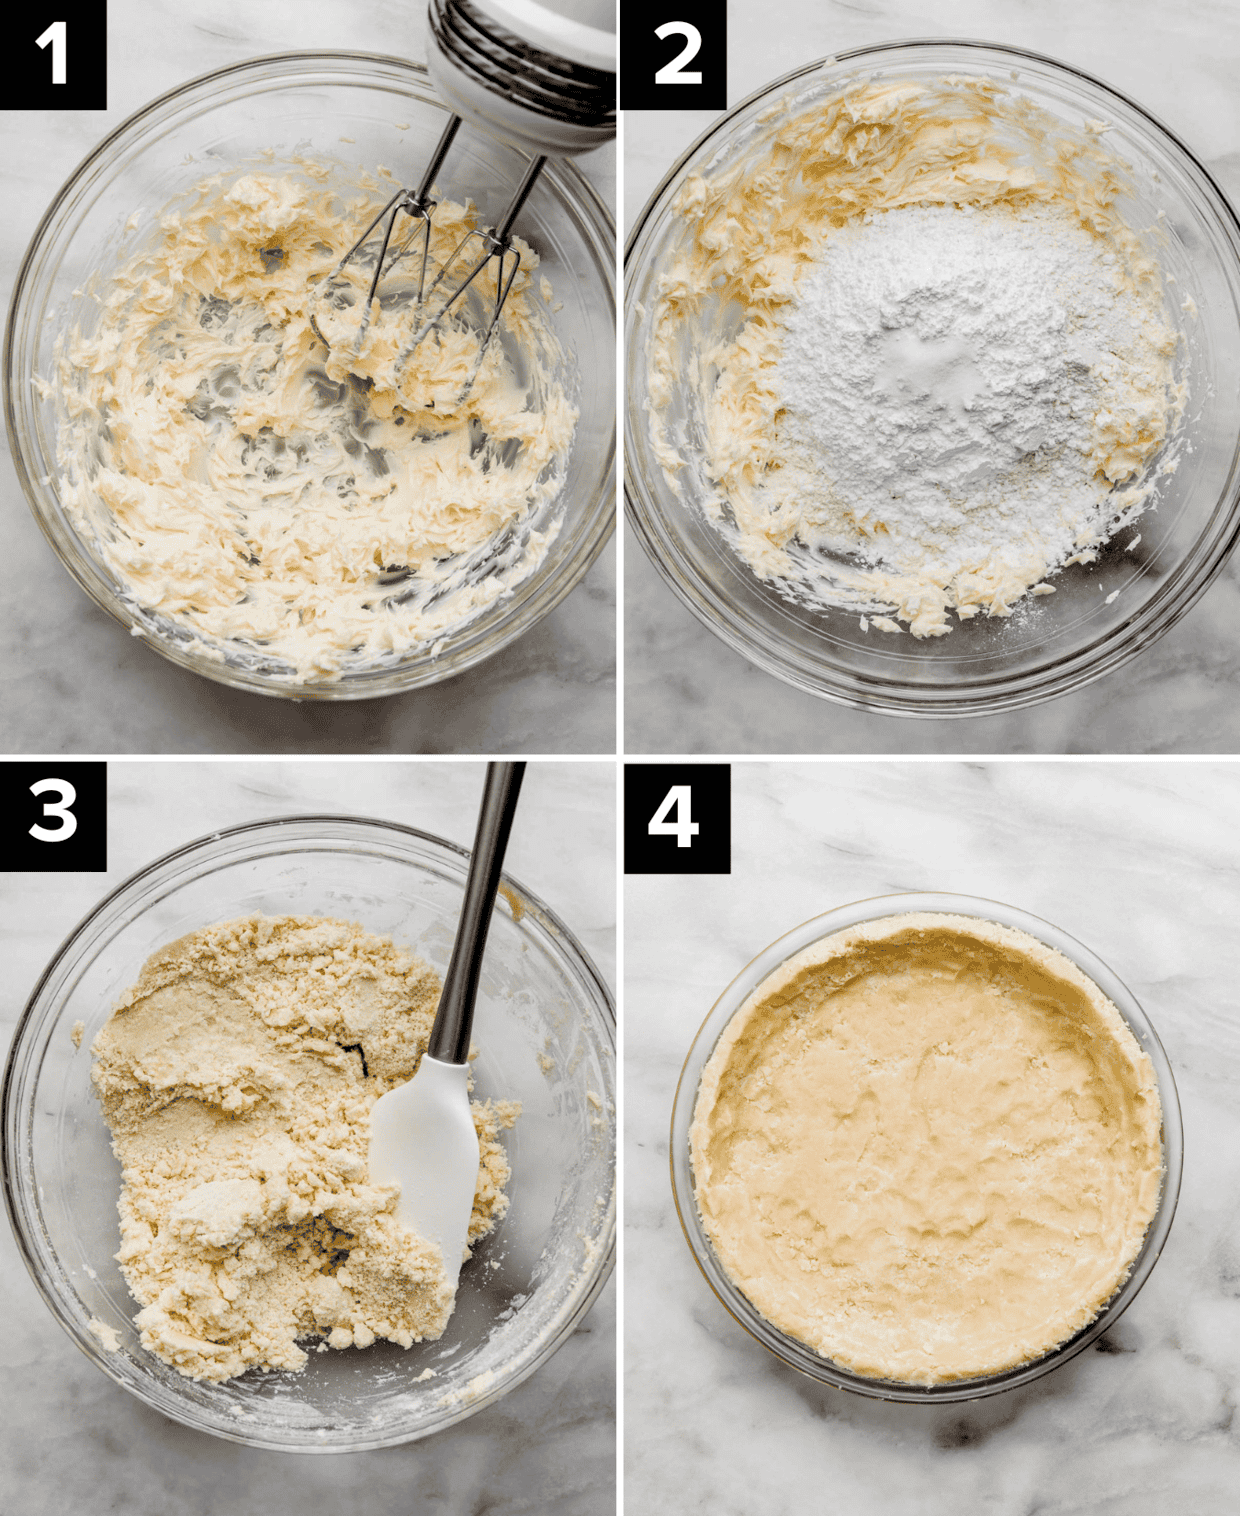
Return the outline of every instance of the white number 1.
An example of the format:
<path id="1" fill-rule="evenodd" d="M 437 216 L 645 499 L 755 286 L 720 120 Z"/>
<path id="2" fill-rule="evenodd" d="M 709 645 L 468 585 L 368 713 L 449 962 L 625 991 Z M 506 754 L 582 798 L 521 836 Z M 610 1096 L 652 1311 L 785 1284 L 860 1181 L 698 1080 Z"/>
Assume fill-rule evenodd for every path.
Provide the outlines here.
<path id="1" fill-rule="evenodd" d="M 52 23 L 37 40 L 37 44 L 42 50 L 50 44 L 52 48 L 52 84 L 66 84 L 66 64 L 67 50 L 66 33 L 67 29 L 64 20 Z"/>
<path id="2" fill-rule="evenodd" d="M 691 786 L 687 785 L 671 786 L 648 825 L 648 835 L 675 835 L 679 849 L 690 847 L 692 837 L 699 833 L 699 825 L 691 820 Z M 670 811 L 675 807 L 677 820 L 673 821 L 667 819 Z"/>
<path id="3" fill-rule="evenodd" d="M 679 21 L 672 21 L 655 28 L 655 35 L 661 40 L 673 35 L 679 35 L 685 39 L 685 46 L 678 55 L 655 74 L 655 84 L 699 84 L 703 81 L 701 71 L 687 71 L 682 67 L 696 57 L 701 48 L 701 34 L 698 28 L 690 23 Z"/>
<path id="4" fill-rule="evenodd" d="M 75 788 L 66 780 L 58 778 L 45 778 L 30 786 L 31 793 L 38 795 L 49 789 L 55 789 L 60 797 L 57 802 L 44 802 L 43 813 L 45 817 L 58 819 L 62 824 L 53 831 L 36 824 L 29 828 L 29 834 L 43 842 L 59 842 L 67 840 L 76 832 L 78 820 L 69 809 L 77 799 Z"/>

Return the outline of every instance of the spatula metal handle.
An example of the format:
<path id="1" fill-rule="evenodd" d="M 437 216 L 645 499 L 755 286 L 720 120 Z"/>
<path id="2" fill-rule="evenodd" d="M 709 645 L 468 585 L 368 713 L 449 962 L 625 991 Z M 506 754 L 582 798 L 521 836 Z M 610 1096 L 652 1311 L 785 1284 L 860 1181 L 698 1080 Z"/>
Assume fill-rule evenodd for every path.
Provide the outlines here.
<path id="1" fill-rule="evenodd" d="M 464 1064 L 467 1059 L 480 972 L 491 916 L 525 767 L 524 762 L 488 763 L 486 778 L 460 919 L 427 1052 L 442 1063 Z"/>

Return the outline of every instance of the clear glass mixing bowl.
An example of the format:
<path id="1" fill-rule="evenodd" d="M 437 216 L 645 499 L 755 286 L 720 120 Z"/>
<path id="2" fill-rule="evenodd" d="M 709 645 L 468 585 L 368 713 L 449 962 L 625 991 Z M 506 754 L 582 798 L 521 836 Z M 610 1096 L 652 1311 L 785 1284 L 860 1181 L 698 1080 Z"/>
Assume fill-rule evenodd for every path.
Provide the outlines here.
<path id="1" fill-rule="evenodd" d="M 633 227 L 625 257 L 625 489 L 630 520 L 658 571 L 685 605 L 732 649 L 801 690 L 859 708 L 925 718 L 980 715 L 1024 707 L 1091 682 L 1135 657 L 1187 613 L 1222 568 L 1240 532 L 1240 222 L 1207 171 L 1177 138 L 1135 103 L 1077 70 L 1025 51 L 966 41 L 910 41 L 877 46 L 810 63 L 749 97 L 711 126 L 673 166 Z M 1124 550 L 1134 532 L 1123 531 L 1094 564 L 1071 566 L 1055 575 L 1056 594 L 1024 603 L 1008 620 L 979 616 L 932 640 L 862 631 L 857 611 L 809 609 L 786 600 L 731 551 L 701 512 L 702 483 L 693 467 L 680 470 L 687 501 L 676 499 L 654 454 L 647 419 L 647 357 L 659 287 L 685 235 L 672 203 L 688 174 L 719 175 L 747 161 L 781 126 L 857 79 L 936 80 L 951 76 L 990 79 L 1079 129 L 1085 121 L 1106 120 L 1105 150 L 1130 166 L 1132 193 L 1118 202 L 1130 227 L 1163 227 L 1157 252 L 1165 273 L 1175 278 L 1174 305 L 1190 295 L 1198 317 L 1185 323 L 1190 400 L 1185 423 L 1191 444 L 1157 506 L 1138 521 L 1139 551 Z M 697 343 L 687 329 L 681 335 L 675 372 L 683 376 L 670 408 L 673 423 L 690 418 Z"/>
<path id="2" fill-rule="evenodd" d="M 2 1156 L 5 1198 L 23 1258 L 47 1304 L 75 1343 L 113 1380 L 147 1404 L 196 1429 L 257 1447 L 293 1451 L 355 1451 L 409 1441 L 445 1428 L 500 1398 L 538 1368 L 578 1326 L 611 1271 L 615 1224 L 615 1018 L 610 992 L 587 956 L 553 912 L 510 877 L 492 918 L 475 1020 L 477 1095 L 520 1099 L 523 1112 L 504 1140 L 511 1163 L 511 1210 L 462 1271 L 457 1309 L 439 1342 L 315 1353 L 302 1373 L 252 1373 L 218 1386 L 187 1380 L 142 1348 L 132 1319 L 138 1310 L 116 1265 L 120 1171 L 90 1078 L 90 1043 L 151 952 L 187 931 L 254 911 L 342 916 L 393 938 L 445 972 L 463 896 L 469 854 L 453 844 L 396 824 L 339 816 L 310 816 L 257 822 L 200 839 L 151 864 L 103 899 L 59 948 L 34 991 L 17 1028 L 4 1075 Z M 120 1350 L 107 1353 L 89 1326 L 92 1318 L 120 1334 Z M 70 1035 L 76 1021 L 86 1024 L 78 1047 Z"/>
<path id="3" fill-rule="evenodd" d="M 674 1199 L 685 1237 L 711 1289 L 740 1325 L 786 1364 L 823 1383 L 881 1400 L 912 1402 L 956 1402 L 983 1398 L 1039 1378 L 1085 1349 L 1120 1316 L 1142 1287 L 1160 1256 L 1175 1214 L 1183 1165 L 1183 1136 L 1179 1101 L 1170 1063 L 1150 1021 L 1127 986 L 1093 952 L 1059 928 L 1016 907 L 978 897 L 938 892 L 886 895 L 856 902 L 811 918 L 771 944 L 735 977 L 704 1020 L 688 1053 L 673 1102 L 670 1155 Z M 716 1256 L 696 1205 L 689 1136 L 701 1075 L 723 1031 L 751 993 L 784 962 L 821 939 L 860 923 L 913 912 L 946 913 L 973 917 L 1019 929 L 1063 954 L 1089 977 L 1115 1005 L 1154 1067 L 1161 1102 L 1164 1173 L 1158 1208 L 1130 1274 L 1094 1320 L 1068 1341 L 1036 1360 L 999 1374 L 933 1385 L 919 1385 L 868 1378 L 851 1373 L 773 1326 L 735 1285 Z"/>
<path id="4" fill-rule="evenodd" d="M 222 683 L 266 694 L 333 700 L 378 696 L 416 688 L 461 672 L 497 652 L 550 612 L 583 577 L 614 526 L 615 379 L 615 241 L 612 217 L 584 177 L 566 160 L 549 160 L 516 228 L 537 249 L 561 309 L 545 312 L 576 371 L 570 390 L 580 413 L 564 488 L 537 521 L 560 520 L 558 534 L 540 568 L 478 615 L 434 644 L 329 681 L 290 686 L 263 656 L 237 649 L 218 662 L 172 623 L 140 615 L 68 517 L 58 495 L 55 403 L 38 395 L 34 376 L 51 373 L 53 343 L 66 323 L 92 319 L 84 285 L 91 271 L 111 268 L 131 216 L 139 238 L 171 199 L 213 172 L 245 163 L 270 148 L 279 157 L 298 151 L 372 170 L 384 164 L 406 183 L 416 183 L 448 117 L 421 65 L 379 55 L 305 52 L 258 58 L 194 79 L 142 108 L 101 143 L 54 197 L 26 253 L 14 288 L 4 348 L 5 410 L 14 461 L 33 513 L 62 562 L 92 599 L 171 661 Z M 459 199 L 472 198 L 487 217 L 498 220 L 529 161 L 523 154 L 463 125 L 440 180 Z"/>

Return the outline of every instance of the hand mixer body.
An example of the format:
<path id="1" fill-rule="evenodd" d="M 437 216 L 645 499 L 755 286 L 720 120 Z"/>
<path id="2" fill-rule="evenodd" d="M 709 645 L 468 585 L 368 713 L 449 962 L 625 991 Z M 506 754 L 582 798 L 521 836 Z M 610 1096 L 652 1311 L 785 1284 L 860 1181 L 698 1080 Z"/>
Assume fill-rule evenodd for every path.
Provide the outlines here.
<path id="1" fill-rule="evenodd" d="M 601 0 L 429 0 L 428 68 L 442 97 L 458 112 L 492 134 L 539 155 L 572 156 L 611 141 L 616 132 L 616 42 L 614 10 Z"/>

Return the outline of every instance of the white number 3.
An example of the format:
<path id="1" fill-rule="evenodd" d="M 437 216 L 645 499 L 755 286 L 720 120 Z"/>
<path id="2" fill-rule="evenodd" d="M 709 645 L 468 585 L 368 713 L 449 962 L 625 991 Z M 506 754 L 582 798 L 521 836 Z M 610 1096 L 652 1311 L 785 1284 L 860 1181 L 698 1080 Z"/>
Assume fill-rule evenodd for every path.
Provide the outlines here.
<path id="1" fill-rule="evenodd" d="M 698 28 L 689 23 L 681 21 L 672 21 L 655 28 L 655 35 L 661 40 L 672 35 L 679 35 L 685 39 L 685 46 L 679 54 L 655 74 L 655 84 L 702 84 L 702 71 L 683 71 L 683 66 L 696 57 L 701 48 L 702 38 Z"/>
<path id="2" fill-rule="evenodd" d="M 57 778 L 45 778 L 30 786 L 31 793 L 38 795 L 50 789 L 56 790 L 61 798 L 55 802 L 45 802 L 43 808 L 44 817 L 56 817 L 62 824 L 53 830 L 34 824 L 29 829 L 29 834 L 42 842 L 61 842 L 67 840 L 75 833 L 78 824 L 77 819 L 69 809 L 77 799 L 75 789 L 68 781 Z"/>
<path id="3" fill-rule="evenodd" d="M 691 820 L 691 785 L 677 785 L 671 787 L 665 796 L 648 825 L 648 834 L 661 836 L 676 835 L 678 848 L 691 847 L 691 838 L 699 833 L 699 825 Z M 667 820 L 669 813 L 674 807 L 676 811 L 676 821 Z"/>

